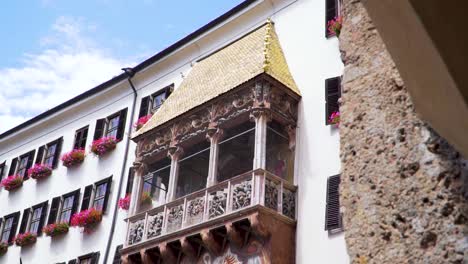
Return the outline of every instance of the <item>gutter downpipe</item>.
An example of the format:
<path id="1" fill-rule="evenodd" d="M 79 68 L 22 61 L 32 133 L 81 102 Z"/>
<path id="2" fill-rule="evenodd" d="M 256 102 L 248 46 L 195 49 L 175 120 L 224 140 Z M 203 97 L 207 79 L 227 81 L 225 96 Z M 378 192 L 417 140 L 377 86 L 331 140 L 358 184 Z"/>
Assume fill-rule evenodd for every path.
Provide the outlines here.
<path id="1" fill-rule="evenodd" d="M 133 101 L 128 130 L 127 131 L 131 132 L 132 126 L 134 122 L 135 109 L 137 97 L 137 91 L 131 79 L 135 74 L 134 70 L 131 68 L 122 68 L 127 77 L 127 79 L 133 92 Z M 118 207 L 117 201 L 114 205 L 114 211 L 112 223 L 110 232 L 104 257 L 103 263 L 107 263 L 111 247 L 117 219 Z M 125 175 L 125 170 L 127 163 L 129 148 L 130 143 L 131 139 L 128 136 L 125 148 L 124 158 L 122 164 L 120 179 L 118 189 L 117 199 L 119 199 L 121 195 L 124 177 Z"/>

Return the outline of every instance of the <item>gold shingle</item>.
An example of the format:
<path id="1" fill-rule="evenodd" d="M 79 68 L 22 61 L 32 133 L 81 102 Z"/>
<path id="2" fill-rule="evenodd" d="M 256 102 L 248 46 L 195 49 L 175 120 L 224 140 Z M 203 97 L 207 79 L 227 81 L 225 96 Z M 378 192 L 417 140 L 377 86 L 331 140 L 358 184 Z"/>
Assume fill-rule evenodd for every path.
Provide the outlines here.
<path id="1" fill-rule="evenodd" d="M 282 83 L 296 94 L 301 95 L 291 75 L 274 28 L 272 22 L 267 22 L 265 25 L 246 35 L 195 64 L 178 89 L 176 89 L 149 121 L 132 136 L 134 138 L 147 132 L 177 117 L 182 114 L 219 96 L 235 88 L 262 73 L 267 73 Z"/>

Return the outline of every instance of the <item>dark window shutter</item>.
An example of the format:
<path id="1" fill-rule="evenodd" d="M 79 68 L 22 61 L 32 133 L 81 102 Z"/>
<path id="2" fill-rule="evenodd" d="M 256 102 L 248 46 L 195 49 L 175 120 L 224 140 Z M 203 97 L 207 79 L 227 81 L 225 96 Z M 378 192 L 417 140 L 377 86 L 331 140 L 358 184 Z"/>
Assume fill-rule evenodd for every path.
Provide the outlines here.
<path id="1" fill-rule="evenodd" d="M 92 254 L 91 259 L 91 264 L 98 264 L 99 259 L 100 255 L 100 253 L 98 252 L 96 252 Z"/>
<path id="2" fill-rule="evenodd" d="M 35 163 L 38 164 L 38 163 L 42 163 L 43 153 L 44 155 L 44 150 L 45 146 L 41 146 L 40 148 L 39 146 L 38 152 Z"/>
<path id="3" fill-rule="evenodd" d="M 93 139 L 96 140 L 102 137 L 103 136 L 105 121 L 105 119 L 99 119 L 96 121 L 96 125 Z"/>
<path id="4" fill-rule="evenodd" d="M 325 112 L 326 116 L 326 123 L 328 126 L 329 122 L 329 118 L 333 112 L 339 111 L 339 106 L 338 101 L 341 96 L 341 78 L 339 77 L 333 77 L 335 78 L 330 78 L 325 80 L 325 88 L 326 110 Z"/>
<path id="5" fill-rule="evenodd" d="M 24 233 L 26 230 L 29 218 L 30 210 L 30 208 L 23 210 L 23 215 L 19 231 L 19 233 Z"/>
<path id="6" fill-rule="evenodd" d="M 119 141 L 123 139 L 124 134 L 125 130 L 126 118 L 127 112 L 127 108 L 121 110 L 119 115 L 120 115 L 118 128 L 117 135 L 117 140 Z"/>
<path id="7" fill-rule="evenodd" d="M 335 175 L 328 178 L 327 183 L 327 199 L 326 210 L 325 229 L 332 233 L 336 232 L 341 231 L 342 227 L 341 215 L 340 210 L 339 193 L 340 175 Z"/>
<path id="8" fill-rule="evenodd" d="M 57 215 L 58 211 L 60 205 L 61 197 L 56 197 L 52 199 L 52 201 L 50 210 L 47 224 L 52 224 L 56 222 Z"/>
<path id="9" fill-rule="evenodd" d="M 81 211 L 88 209 L 90 201 L 93 188 L 93 185 L 89 185 L 85 187 L 84 191 L 83 200 L 81 206 Z"/>
<path id="10" fill-rule="evenodd" d="M 8 241 L 10 242 L 8 243 L 13 243 L 13 240 L 16 235 L 16 231 L 17 229 L 20 216 L 20 212 L 17 212 L 13 214 L 13 221 L 9 236 Z"/>
<path id="11" fill-rule="evenodd" d="M 13 175 L 16 171 L 17 164 L 18 160 L 18 158 L 14 158 L 11 163 L 10 165 L 9 172 L 7 176 Z"/>
<path id="12" fill-rule="evenodd" d="M 6 161 L 5 161 L 1 164 L 0 165 L 0 180 L 2 180 L 4 174 L 6 163 Z"/>
<path id="13" fill-rule="evenodd" d="M 44 225 L 47 216 L 48 202 L 49 201 L 47 201 L 42 204 L 41 217 L 39 223 L 37 234 L 37 236 L 40 236 L 42 233 L 42 229 Z"/>
<path id="14" fill-rule="evenodd" d="M 57 168 L 58 163 L 60 159 L 61 149 L 62 149 L 63 137 L 57 139 L 56 148 L 54 155 L 53 164 L 53 168 Z"/>
<path id="15" fill-rule="evenodd" d="M 147 97 L 142 98 L 140 108 L 139 114 L 139 118 L 144 116 L 148 115 L 148 112 L 150 100 L 150 96 L 145 96 Z"/>
<path id="16" fill-rule="evenodd" d="M 105 210 L 106 212 L 107 204 L 109 199 L 111 187 L 112 181 L 112 176 L 110 177 L 105 181 L 107 182 L 106 191 L 104 199 L 103 209 L 102 209 L 104 214 Z"/>
<path id="17" fill-rule="evenodd" d="M 31 168 L 34 162 L 34 160 L 35 150 L 31 151 L 26 155 L 28 155 L 28 159 L 26 167 L 26 171 L 30 168 Z M 29 178 L 28 174 L 26 172 L 25 175 L 25 179 Z"/>
<path id="18" fill-rule="evenodd" d="M 80 193 L 80 189 L 79 189 L 75 191 L 73 195 L 73 197 L 74 195 L 72 208 L 71 212 L 71 216 L 72 215 L 77 212 L 79 201 Z M 70 220 L 71 222 L 71 217 Z"/>
<path id="19" fill-rule="evenodd" d="M 126 194 L 130 194 L 132 191 L 133 186 L 134 172 L 134 167 L 130 167 L 128 176 L 127 181 L 126 190 Z"/>
<path id="20" fill-rule="evenodd" d="M 76 259 L 72 259 L 74 260 L 71 260 L 67 263 L 70 264 L 76 264 Z"/>
<path id="21" fill-rule="evenodd" d="M 123 245 L 119 245 L 118 247 L 117 245 L 115 252 L 113 262 L 113 264 L 121 264 L 121 255 L 120 251 L 123 247 Z"/>
<path id="22" fill-rule="evenodd" d="M 326 37 L 334 36 L 335 34 L 328 31 L 328 22 L 338 16 L 338 6 L 337 1 L 339 0 L 325 0 L 326 7 L 325 8 L 325 13 L 326 11 L 325 18 L 326 18 L 325 25 L 325 29 Z"/>

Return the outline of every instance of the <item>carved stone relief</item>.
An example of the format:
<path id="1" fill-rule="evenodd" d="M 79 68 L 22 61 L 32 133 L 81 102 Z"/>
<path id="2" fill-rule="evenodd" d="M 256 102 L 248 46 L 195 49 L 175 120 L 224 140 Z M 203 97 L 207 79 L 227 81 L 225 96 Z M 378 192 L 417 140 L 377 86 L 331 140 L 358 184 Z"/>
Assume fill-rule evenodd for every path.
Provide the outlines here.
<path id="1" fill-rule="evenodd" d="M 226 212 L 227 196 L 227 187 L 223 190 L 217 191 L 209 194 L 209 218 L 213 218 L 222 215 Z"/>
<path id="2" fill-rule="evenodd" d="M 278 195 L 279 185 L 274 182 L 270 180 L 266 180 L 265 184 L 265 200 L 264 202 L 265 206 L 276 211 L 278 210 Z"/>
<path id="3" fill-rule="evenodd" d="M 235 210 L 243 208 L 250 205 L 251 203 L 251 197 L 252 187 L 251 182 L 252 181 L 248 180 L 232 186 L 232 209 Z"/>
<path id="4" fill-rule="evenodd" d="M 166 229 L 168 233 L 171 232 L 175 231 L 181 228 L 182 227 L 183 211 L 183 205 L 178 205 L 168 209 L 167 216 L 167 227 Z"/>
<path id="5" fill-rule="evenodd" d="M 139 220 L 130 224 L 128 239 L 128 244 L 131 245 L 142 241 L 143 237 L 144 229 L 144 219 L 140 219 L 142 220 Z"/>
<path id="6" fill-rule="evenodd" d="M 199 197 L 194 199 L 187 202 L 187 210 L 186 221 L 187 225 L 191 225 L 202 222 L 203 218 L 204 209 L 205 203 L 205 198 L 203 197 Z"/>
<path id="7" fill-rule="evenodd" d="M 150 214 L 148 217 L 148 223 L 147 238 L 151 238 L 159 236 L 162 234 L 163 223 L 164 217 L 164 213 L 162 212 L 152 216 Z"/>
<path id="8" fill-rule="evenodd" d="M 287 216 L 292 219 L 295 219 L 296 202 L 295 201 L 295 193 L 287 189 L 283 189 L 283 195 L 282 207 L 282 211 L 283 215 Z"/>

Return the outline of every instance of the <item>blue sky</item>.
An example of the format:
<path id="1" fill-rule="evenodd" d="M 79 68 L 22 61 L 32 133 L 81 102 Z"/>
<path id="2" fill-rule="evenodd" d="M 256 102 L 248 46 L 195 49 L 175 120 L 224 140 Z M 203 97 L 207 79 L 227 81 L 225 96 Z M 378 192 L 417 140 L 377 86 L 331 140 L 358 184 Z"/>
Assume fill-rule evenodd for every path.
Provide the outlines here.
<path id="1" fill-rule="evenodd" d="M 225 12 L 243 0 L 95 0 L 68 1 L 64 0 L 18 0 L 16 1 L 4 1 L 0 10 L 0 34 L 2 38 L 0 55 L 0 133 L 5 131 L 44 111 L 97 85 L 120 73 L 121 67 L 134 65 L 161 50 Z"/>

